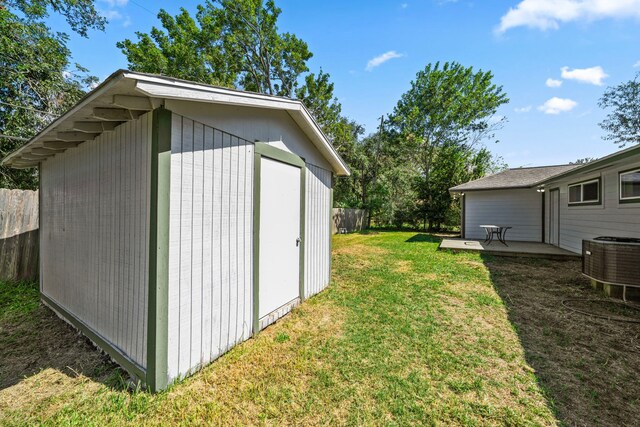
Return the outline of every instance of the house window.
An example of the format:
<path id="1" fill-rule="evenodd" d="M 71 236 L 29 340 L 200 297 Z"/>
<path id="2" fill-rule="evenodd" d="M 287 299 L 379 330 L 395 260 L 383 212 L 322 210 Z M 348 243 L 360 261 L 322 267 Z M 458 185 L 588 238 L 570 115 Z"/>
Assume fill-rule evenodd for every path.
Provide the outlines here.
<path id="1" fill-rule="evenodd" d="M 569 205 L 584 204 L 600 204 L 600 178 L 575 184 L 568 185 L 569 195 Z"/>
<path id="2" fill-rule="evenodd" d="M 640 168 L 635 170 L 627 171 L 619 173 L 620 180 L 619 184 L 620 192 L 620 202 L 640 202 Z"/>

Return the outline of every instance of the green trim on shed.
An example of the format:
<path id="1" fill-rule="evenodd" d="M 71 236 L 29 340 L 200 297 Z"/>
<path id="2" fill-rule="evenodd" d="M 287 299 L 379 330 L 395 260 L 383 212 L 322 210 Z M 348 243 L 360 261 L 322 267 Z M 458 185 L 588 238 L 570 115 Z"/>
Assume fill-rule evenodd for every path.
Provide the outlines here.
<path id="1" fill-rule="evenodd" d="M 300 179 L 300 229 L 299 233 L 300 239 L 299 268 L 299 292 L 300 302 L 304 302 L 305 297 L 305 232 L 306 228 L 305 223 L 306 215 L 306 167 L 303 160 L 303 165 L 301 166 Z"/>
<path id="2" fill-rule="evenodd" d="M 42 272 L 43 270 L 41 249 L 42 247 L 42 208 L 43 204 L 42 179 L 42 162 L 39 162 L 38 165 L 38 274 L 39 290 L 42 295 L 43 289 L 43 277 Z"/>
<path id="3" fill-rule="evenodd" d="M 305 167 L 305 162 L 302 158 L 295 154 L 281 149 L 265 143 L 257 142 L 255 144 L 255 151 L 262 156 L 285 163 L 295 166 L 301 167 L 301 168 Z"/>
<path id="4" fill-rule="evenodd" d="M 150 196 L 150 214 L 148 299 L 147 361 L 147 370 L 146 383 L 150 390 L 154 392 L 165 389 L 168 384 L 168 283 L 169 243 L 170 191 L 171 139 L 171 124 L 172 112 L 161 107 L 153 111 L 152 122 Z"/>
<path id="5" fill-rule="evenodd" d="M 259 331 L 259 276 L 260 220 L 260 207 L 261 185 L 261 155 L 255 145 L 254 148 L 254 180 L 253 203 L 253 289 L 252 287 L 253 295 L 252 301 L 253 303 L 252 334 L 255 336 Z"/>
<path id="6" fill-rule="evenodd" d="M 87 325 L 44 294 L 41 292 L 41 298 L 44 304 L 48 306 L 60 315 L 87 337 L 130 373 L 143 380 L 147 377 L 144 369 L 129 358 L 121 351 L 100 335 L 94 331 Z"/>
<path id="7" fill-rule="evenodd" d="M 332 246 L 333 234 L 333 225 L 334 221 L 333 216 L 334 192 L 334 185 L 335 177 L 333 171 L 331 174 L 330 205 L 329 208 L 329 255 L 328 253 L 329 259 L 329 275 L 327 285 L 331 285 L 332 271 L 332 250 L 333 244 Z"/>

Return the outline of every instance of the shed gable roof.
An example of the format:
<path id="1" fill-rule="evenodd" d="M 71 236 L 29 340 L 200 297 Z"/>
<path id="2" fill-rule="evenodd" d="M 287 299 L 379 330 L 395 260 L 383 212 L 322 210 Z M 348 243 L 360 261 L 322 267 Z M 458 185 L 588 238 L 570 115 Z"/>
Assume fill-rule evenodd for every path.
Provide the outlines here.
<path id="1" fill-rule="evenodd" d="M 504 171 L 478 179 L 450 188 L 450 191 L 455 192 L 482 190 L 502 189 L 525 188 L 530 188 L 550 178 L 579 167 L 579 165 L 571 164 L 573 165 L 561 165 L 537 167 L 517 168 L 508 169 Z"/>
<path id="2" fill-rule="evenodd" d="M 123 122 L 134 119 L 147 112 L 162 105 L 164 99 L 174 99 L 230 105 L 240 105 L 253 108 L 276 109 L 286 111 L 318 150 L 327 160 L 337 175 L 349 175 L 349 169 L 301 101 L 279 97 L 212 86 L 173 78 L 124 70 L 118 70 L 97 87 L 88 93 L 72 108 L 50 124 L 21 147 L 3 159 L 2 164 L 10 167 L 23 168 L 32 167 L 61 151 L 72 148 L 85 141 L 91 140 L 103 132 L 110 131 Z"/>

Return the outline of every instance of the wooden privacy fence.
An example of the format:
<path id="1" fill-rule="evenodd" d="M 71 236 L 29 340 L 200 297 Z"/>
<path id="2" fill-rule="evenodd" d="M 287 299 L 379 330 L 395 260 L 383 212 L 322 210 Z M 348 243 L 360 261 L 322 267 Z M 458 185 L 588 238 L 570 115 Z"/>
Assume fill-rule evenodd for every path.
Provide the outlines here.
<path id="1" fill-rule="evenodd" d="M 341 231 L 348 232 L 360 231 L 366 228 L 368 220 L 368 210 L 363 209 L 333 208 L 332 219 L 332 233 L 336 234 Z"/>
<path id="2" fill-rule="evenodd" d="M 0 280 L 35 280 L 38 276 L 39 255 L 38 234 L 38 191 L 0 189 Z"/>

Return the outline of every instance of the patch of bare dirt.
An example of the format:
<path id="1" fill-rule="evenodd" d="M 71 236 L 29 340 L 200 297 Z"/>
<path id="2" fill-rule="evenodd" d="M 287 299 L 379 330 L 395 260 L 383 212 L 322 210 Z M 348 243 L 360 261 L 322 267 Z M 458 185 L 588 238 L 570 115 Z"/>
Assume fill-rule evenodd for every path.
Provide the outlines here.
<path id="1" fill-rule="evenodd" d="M 378 247 L 361 244 L 354 244 L 352 245 L 347 245 L 334 249 L 332 253 L 339 255 L 350 255 L 359 257 L 363 257 L 367 255 L 379 255 L 384 254 L 388 252 L 383 249 Z"/>
<path id="2" fill-rule="evenodd" d="M 559 419 L 567 425 L 606 425 L 613 426 L 636 425 L 640 417 L 640 324 L 616 322 L 584 315 L 564 307 L 562 301 L 568 299 L 580 299 L 605 298 L 601 292 L 592 289 L 588 280 L 580 274 L 580 261 L 552 261 L 521 258 L 489 258 L 485 264 L 489 270 L 494 286 L 507 306 L 509 319 L 516 327 L 528 362 L 536 370 L 536 375 L 549 397 L 554 403 Z"/>
<path id="3" fill-rule="evenodd" d="M 346 245 L 333 249 L 334 256 L 338 258 L 345 257 L 353 261 L 349 264 L 352 269 L 362 270 L 370 268 L 376 261 L 376 256 L 386 254 L 388 252 L 383 249 L 378 247 L 359 244 L 354 244 L 350 245 Z"/>
<path id="4" fill-rule="evenodd" d="M 98 380 L 105 380 L 117 367 L 108 358 L 93 347 L 90 342 L 46 307 L 41 305 L 31 314 L 22 316 L 0 323 L 0 408 L 3 403 L 3 390 L 21 381 L 25 378 L 44 370 L 51 369 L 61 372 L 71 377 L 84 376 L 91 377 Z"/>

